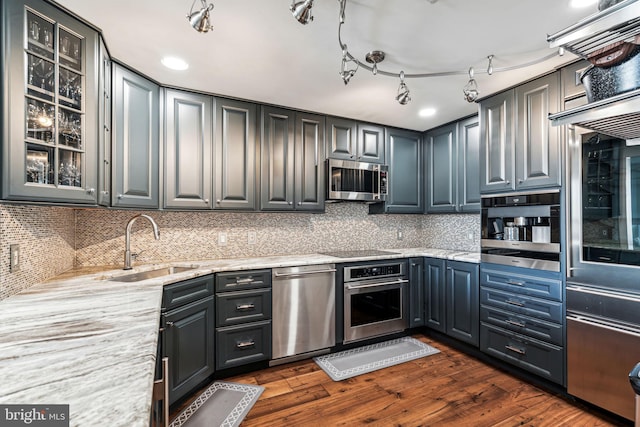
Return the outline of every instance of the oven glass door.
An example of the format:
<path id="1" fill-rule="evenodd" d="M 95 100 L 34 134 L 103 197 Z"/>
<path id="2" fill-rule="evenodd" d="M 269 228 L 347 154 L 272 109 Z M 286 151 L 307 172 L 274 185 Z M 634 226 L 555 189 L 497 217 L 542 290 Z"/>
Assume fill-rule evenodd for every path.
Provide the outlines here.
<path id="1" fill-rule="evenodd" d="M 387 334 L 404 330 L 408 324 L 403 305 L 404 299 L 405 287 L 408 280 L 399 279 L 394 281 L 385 280 L 376 282 L 372 281 L 353 282 L 345 284 L 345 342 L 353 341 Z"/>
<path id="2" fill-rule="evenodd" d="M 373 323 L 402 318 L 402 292 L 401 288 L 393 288 L 384 290 L 370 290 L 366 292 L 351 295 L 351 311 L 350 322 L 352 327 L 360 326 Z"/>

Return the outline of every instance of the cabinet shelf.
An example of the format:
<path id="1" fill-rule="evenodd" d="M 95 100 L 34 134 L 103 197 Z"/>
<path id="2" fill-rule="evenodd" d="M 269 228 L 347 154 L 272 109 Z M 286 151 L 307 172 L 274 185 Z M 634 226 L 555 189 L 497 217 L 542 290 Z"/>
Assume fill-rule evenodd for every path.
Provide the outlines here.
<path id="1" fill-rule="evenodd" d="M 620 41 L 632 42 L 640 32 L 640 0 L 627 0 L 592 15 L 565 29 L 547 37 L 551 48 L 557 48 L 561 47 L 575 54 L 584 58 L 604 47 Z"/>

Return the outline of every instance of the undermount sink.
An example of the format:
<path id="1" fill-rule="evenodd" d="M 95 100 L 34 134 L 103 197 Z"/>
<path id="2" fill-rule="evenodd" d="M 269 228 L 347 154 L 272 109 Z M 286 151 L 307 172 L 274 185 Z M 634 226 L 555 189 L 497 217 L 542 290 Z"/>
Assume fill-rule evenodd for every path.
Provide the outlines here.
<path id="1" fill-rule="evenodd" d="M 197 264 L 189 266 L 173 266 L 160 268 L 152 270 L 110 277 L 106 279 L 110 281 L 127 282 L 134 282 L 146 280 L 151 278 L 155 278 L 189 271 L 198 268 Z"/>

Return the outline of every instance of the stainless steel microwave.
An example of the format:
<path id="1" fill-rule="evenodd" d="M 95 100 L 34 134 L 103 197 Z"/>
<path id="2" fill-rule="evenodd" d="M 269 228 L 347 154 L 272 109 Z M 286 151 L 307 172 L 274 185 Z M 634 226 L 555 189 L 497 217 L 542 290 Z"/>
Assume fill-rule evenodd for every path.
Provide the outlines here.
<path id="1" fill-rule="evenodd" d="M 381 202 L 386 199 L 388 186 L 388 166 L 384 165 L 362 162 L 333 159 L 327 159 L 328 170 L 327 197 L 328 200 L 345 200 L 371 202 Z"/>

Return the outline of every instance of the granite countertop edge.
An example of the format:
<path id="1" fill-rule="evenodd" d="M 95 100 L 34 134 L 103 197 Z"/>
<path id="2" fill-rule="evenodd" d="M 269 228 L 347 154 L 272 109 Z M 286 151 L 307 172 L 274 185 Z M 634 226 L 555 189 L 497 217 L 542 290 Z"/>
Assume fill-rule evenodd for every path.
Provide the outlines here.
<path id="1" fill-rule="evenodd" d="M 310 254 L 186 261 L 142 265 L 126 272 L 113 266 L 78 269 L 55 277 L 0 302 L 0 378 L 4 379 L 0 392 L 0 404 L 70 404 L 70 426 L 82 426 L 105 422 L 112 426 L 148 426 L 149 419 L 163 287 L 169 284 L 218 272 L 273 268 L 305 265 L 417 257 L 432 257 L 474 263 L 480 263 L 480 253 L 427 248 L 388 249 L 392 254 L 347 259 L 321 254 Z M 177 265 L 187 265 L 196 267 L 189 271 L 132 283 L 117 282 L 117 276 Z"/>

